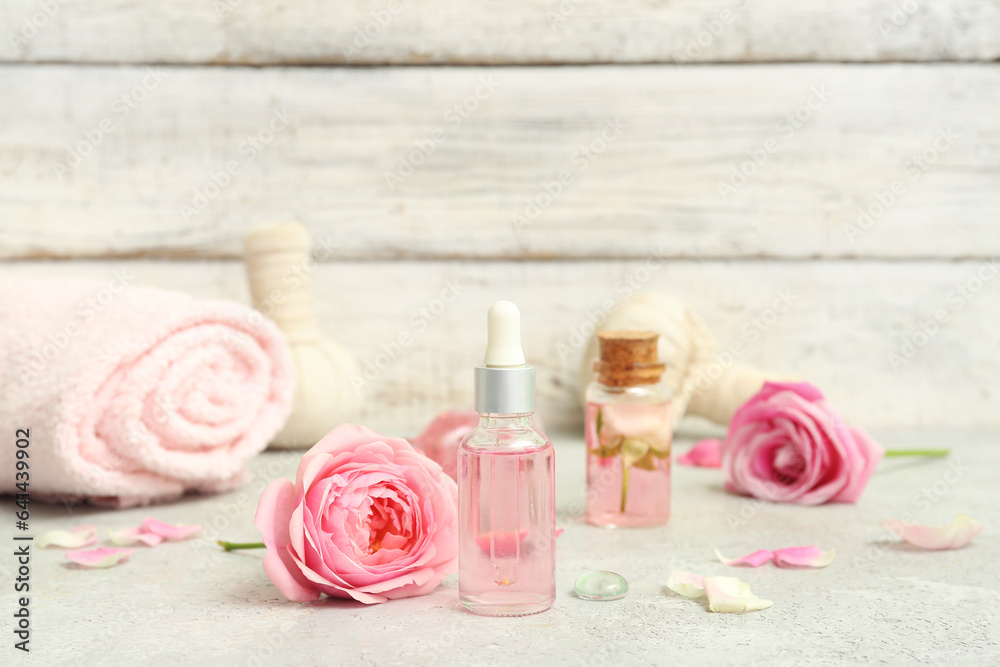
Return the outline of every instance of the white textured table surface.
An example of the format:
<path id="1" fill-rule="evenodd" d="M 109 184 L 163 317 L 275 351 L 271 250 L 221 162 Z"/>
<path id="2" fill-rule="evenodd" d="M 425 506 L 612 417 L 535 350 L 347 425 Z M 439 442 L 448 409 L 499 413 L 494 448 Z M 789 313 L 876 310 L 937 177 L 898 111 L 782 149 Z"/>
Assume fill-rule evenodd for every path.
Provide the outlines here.
<path id="1" fill-rule="evenodd" d="M 372 606 L 336 600 L 301 605 L 283 599 L 261 570 L 262 552 L 221 552 L 211 540 L 257 541 L 252 519 L 260 489 L 274 474 L 292 476 L 299 454 L 268 453 L 253 462 L 254 479 L 243 492 L 191 499 L 173 505 L 118 512 L 33 505 L 31 533 L 92 522 L 102 529 L 128 527 L 148 514 L 172 523 L 203 523 L 208 529 L 202 539 L 138 550 L 128 562 L 108 570 L 83 571 L 69 565 L 59 549 L 35 551 L 31 572 L 32 664 L 57 664 L 396 665 L 449 664 L 499 665 L 746 664 L 854 663 L 858 662 L 1000 664 L 1000 483 L 1000 443 L 995 431 L 944 432 L 895 432 L 876 434 L 886 447 L 951 446 L 952 458 L 940 460 L 893 459 L 882 463 L 859 504 L 805 507 L 764 504 L 724 493 L 720 471 L 674 467 L 674 517 L 665 528 L 611 531 L 588 527 L 578 519 L 583 495 L 583 444 L 572 438 L 557 439 L 558 505 L 566 531 L 558 540 L 558 598 L 553 609 L 540 615 L 503 619 L 476 617 L 459 608 L 455 574 L 431 595 Z M 664 593 L 663 582 L 670 569 L 740 576 L 759 596 L 775 601 L 771 609 L 744 615 L 712 614 L 702 604 Z M 969 548 L 947 552 L 922 552 L 900 545 L 878 525 L 881 519 L 910 514 L 923 523 L 948 523 L 962 511 L 988 526 Z M 715 547 L 727 555 L 808 543 L 838 550 L 832 566 L 819 571 L 727 568 L 714 560 Z M 603 603 L 578 600 L 572 593 L 573 580 L 587 569 L 609 569 L 626 576 L 632 589 L 624 600 Z M 14 649 L 9 624 L 14 607 L 12 557 L 3 558 L 3 665 L 23 656 Z M 9 546 L 14 518 L 11 508 L 2 533 Z"/>

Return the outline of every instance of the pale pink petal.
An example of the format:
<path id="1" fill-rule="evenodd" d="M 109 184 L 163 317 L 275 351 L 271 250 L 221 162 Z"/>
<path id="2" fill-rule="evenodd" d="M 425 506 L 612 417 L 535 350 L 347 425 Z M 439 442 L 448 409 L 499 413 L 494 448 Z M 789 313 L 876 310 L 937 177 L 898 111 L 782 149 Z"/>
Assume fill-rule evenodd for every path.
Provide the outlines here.
<path id="1" fill-rule="evenodd" d="M 95 526 L 91 525 L 81 525 L 67 531 L 65 530 L 58 530 L 48 531 L 39 537 L 36 544 L 40 548 L 46 548 L 50 546 L 75 549 L 91 545 L 97 542 L 97 530 Z"/>
<path id="2" fill-rule="evenodd" d="M 729 566 L 743 566 L 758 567 L 772 560 L 774 554 L 770 551 L 766 550 L 759 550 L 748 555 L 742 557 L 730 559 L 722 556 L 720 552 L 716 550 L 716 555 L 723 564 Z"/>
<path id="3" fill-rule="evenodd" d="M 311 601 L 320 598 L 320 593 L 309 585 L 309 570 L 302 567 L 300 562 L 290 547 L 289 518 L 295 506 L 295 492 L 293 484 L 288 479 L 278 478 L 269 483 L 261 495 L 254 522 L 262 534 L 266 549 L 263 566 L 265 573 L 283 595 L 294 601 Z"/>
<path id="4" fill-rule="evenodd" d="M 119 546 L 130 546 L 141 542 L 151 547 L 159 544 L 163 541 L 163 537 L 150 533 L 143 533 L 139 527 L 127 528 L 129 529 L 118 530 L 108 529 L 109 538 L 112 543 Z"/>
<path id="5" fill-rule="evenodd" d="M 164 523 L 150 517 L 146 517 L 139 528 L 141 533 L 156 535 L 168 541 L 177 541 L 187 539 L 202 530 L 202 526 L 196 524 L 186 525 L 173 525 Z"/>
<path id="6" fill-rule="evenodd" d="M 454 410 L 444 412 L 437 416 L 412 443 L 416 448 L 441 466 L 445 473 L 457 480 L 457 462 L 459 445 L 463 437 L 479 423 L 480 417 L 477 412 L 470 410 Z"/>
<path id="7" fill-rule="evenodd" d="M 717 468 L 721 468 L 722 464 L 721 451 L 721 441 L 717 439 L 704 439 L 697 442 L 685 453 L 677 457 L 677 463 L 681 465 L 701 467 Z"/>
<path id="8" fill-rule="evenodd" d="M 887 519 L 880 524 L 898 537 L 915 546 L 929 550 L 959 549 L 965 546 L 984 529 L 984 525 L 960 513 L 953 523 L 947 526 L 929 526 L 905 522 L 899 519 Z"/>
<path id="9" fill-rule="evenodd" d="M 692 598 L 699 598 L 705 596 L 702 576 L 686 572 L 678 571 L 671 571 L 668 576 L 666 586 L 674 592 L 685 597 Z"/>
<path id="10" fill-rule="evenodd" d="M 66 557 L 73 562 L 91 568 L 109 568 L 126 559 L 133 554 L 133 549 L 125 549 L 102 547 L 95 549 L 70 551 L 66 553 Z"/>
<path id="11" fill-rule="evenodd" d="M 815 546 L 805 546 L 780 549 L 773 551 L 774 562 L 777 567 L 799 567 L 822 568 L 827 566 L 834 560 L 836 553 L 835 549 L 824 552 Z"/>
<path id="12" fill-rule="evenodd" d="M 599 436 L 606 442 L 619 436 L 643 439 L 656 444 L 672 442 L 673 423 L 669 413 L 662 411 L 636 410 L 632 405 L 625 403 L 606 403 L 601 407 L 602 421 L 602 428 Z"/>
<path id="13" fill-rule="evenodd" d="M 668 576 L 667 587 L 676 593 L 691 598 L 707 597 L 710 611 L 717 612 L 740 612 L 761 610 L 772 606 L 773 602 L 755 597 L 745 582 L 733 577 L 705 577 L 687 572 L 673 571 Z"/>
<path id="14" fill-rule="evenodd" d="M 748 584 L 734 577 L 703 577 L 704 590 L 709 602 L 709 611 L 732 613 L 763 610 L 772 606 L 772 601 L 758 598 L 751 592 Z"/>
<path id="15" fill-rule="evenodd" d="M 199 525 L 172 525 L 164 523 L 151 517 L 146 517 L 139 527 L 120 530 L 108 530 L 110 540 L 117 545 L 132 545 L 142 543 L 150 547 L 155 546 L 165 541 L 177 541 L 187 539 L 197 533 L 203 528 Z"/>

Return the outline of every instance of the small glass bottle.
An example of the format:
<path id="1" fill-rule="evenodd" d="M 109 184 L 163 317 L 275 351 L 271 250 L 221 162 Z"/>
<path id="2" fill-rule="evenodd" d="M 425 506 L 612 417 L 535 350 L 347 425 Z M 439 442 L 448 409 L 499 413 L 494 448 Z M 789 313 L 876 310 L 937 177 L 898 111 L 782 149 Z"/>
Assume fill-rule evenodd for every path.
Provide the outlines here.
<path id="1" fill-rule="evenodd" d="M 480 424 L 463 438 L 458 455 L 459 518 L 459 593 L 462 604 L 473 613 L 496 616 L 519 616 L 548 610 L 555 598 L 555 526 L 554 457 L 552 441 L 531 423 L 534 410 L 534 368 L 526 365 L 520 346 L 520 315 L 514 303 L 499 301 L 490 308 L 488 319 L 488 341 L 485 364 L 475 369 L 476 410 L 480 413 Z"/>
<path id="2" fill-rule="evenodd" d="M 667 523 L 670 515 L 672 423 L 672 406 L 670 390 L 661 380 L 665 365 L 658 361 L 656 332 L 606 331 L 599 333 L 600 357 L 593 365 L 599 376 L 588 387 L 586 395 L 585 424 L 587 464 L 586 520 L 590 524 L 607 527 L 653 526 Z"/>

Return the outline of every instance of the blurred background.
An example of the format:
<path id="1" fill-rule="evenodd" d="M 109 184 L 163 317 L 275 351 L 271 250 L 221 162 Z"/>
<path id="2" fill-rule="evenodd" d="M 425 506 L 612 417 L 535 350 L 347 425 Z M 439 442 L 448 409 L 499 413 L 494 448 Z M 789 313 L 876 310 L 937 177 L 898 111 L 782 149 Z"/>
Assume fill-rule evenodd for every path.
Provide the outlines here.
<path id="1" fill-rule="evenodd" d="M 499 2 L 176 0 L 172 2 L 5 0 L 0 13 L 0 254 L 8 271 L 127 279 L 213 297 L 249 302 L 241 239 L 257 222 L 299 220 L 314 234 L 316 266 L 311 267 L 323 328 L 352 351 L 363 367 L 366 425 L 410 436 L 440 410 L 471 405 L 472 367 L 481 361 L 488 305 L 503 297 L 521 306 L 527 359 L 538 367 L 540 411 L 551 426 L 572 426 L 581 420 L 576 387 L 583 350 L 596 322 L 637 290 L 658 290 L 678 297 L 703 318 L 721 347 L 739 346 L 738 361 L 807 378 L 822 388 L 850 421 L 869 427 L 1000 425 L 1000 263 L 1000 1 L 845 0 L 837 3 L 770 0 L 523 0 Z"/>

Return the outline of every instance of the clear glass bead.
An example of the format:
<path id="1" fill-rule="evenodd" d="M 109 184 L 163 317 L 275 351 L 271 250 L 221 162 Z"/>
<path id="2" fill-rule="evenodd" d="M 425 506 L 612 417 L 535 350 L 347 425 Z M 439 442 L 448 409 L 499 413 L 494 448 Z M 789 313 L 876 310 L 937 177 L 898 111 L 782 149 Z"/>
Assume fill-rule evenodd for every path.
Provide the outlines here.
<path id="1" fill-rule="evenodd" d="M 615 600 L 625 597 L 628 591 L 628 584 L 624 577 L 613 572 L 605 571 L 590 571 L 578 577 L 573 588 L 580 599 L 600 601 Z"/>

